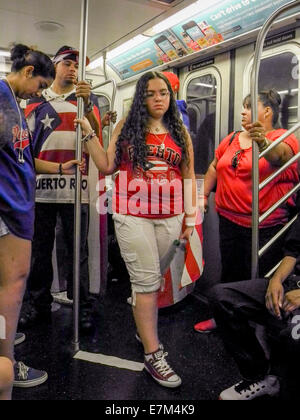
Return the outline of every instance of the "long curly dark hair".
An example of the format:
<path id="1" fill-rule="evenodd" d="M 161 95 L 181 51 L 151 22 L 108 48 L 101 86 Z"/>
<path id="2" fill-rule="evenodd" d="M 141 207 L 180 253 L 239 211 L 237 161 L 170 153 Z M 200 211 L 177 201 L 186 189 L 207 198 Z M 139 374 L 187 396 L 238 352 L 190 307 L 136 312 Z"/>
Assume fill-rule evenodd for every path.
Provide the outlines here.
<path id="1" fill-rule="evenodd" d="M 115 162 L 118 168 L 122 160 L 122 143 L 125 142 L 134 146 L 133 161 L 133 167 L 143 166 L 147 159 L 147 153 L 146 138 L 149 115 L 145 101 L 149 80 L 159 78 L 165 81 L 169 91 L 170 97 L 170 106 L 163 118 L 163 122 L 174 141 L 182 150 L 183 159 L 189 166 L 188 145 L 188 133 L 180 117 L 173 91 L 169 81 L 161 72 L 148 72 L 139 79 L 137 84 L 135 93 L 130 111 L 122 129 L 116 144 L 116 158 Z"/>

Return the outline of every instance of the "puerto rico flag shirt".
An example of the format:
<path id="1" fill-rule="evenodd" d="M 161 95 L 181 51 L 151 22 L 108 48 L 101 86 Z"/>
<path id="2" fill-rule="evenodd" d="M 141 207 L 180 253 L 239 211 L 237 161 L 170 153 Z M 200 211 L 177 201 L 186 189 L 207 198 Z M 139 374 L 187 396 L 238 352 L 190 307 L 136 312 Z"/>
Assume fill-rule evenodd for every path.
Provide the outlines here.
<path id="1" fill-rule="evenodd" d="M 77 115 L 77 99 L 75 95 L 75 89 L 70 93 L 63 95 L 58 95 L 50 88 L 44 91 L 42 97 L 34 100 L 29 103 L 25 111 L 29 127 L 32 133 L 33 141 L 34 154 L 36 158 L 43 160 L 60 163 L 64 163 L 75 158 L 76 142 L 76 131 L 74 125 L 74 120 Z M 75 175 L 69 175 L 43 174 L 36 177 L 36 202 L 43 203 L 74 203 L 75 199 Z M 88 178 L 87 171 L 82 177 L 82 203 L 89 203 Z M 97 101 L 95 95 L 91 95 L 91 99 L 94 104 L 94 112 L 100 122 L 100 114 L 96 105 Z M 88 155 L 84 154 L 85 159 L 88 167 Z"/>
<path id="2" fill-rule="evenodd" d="M 32 241 L 34 229 L 34 208 L 35 186 L 35 170 L 30 135 L 25 118 L 21 109 L 19 115 L 18 107 L 9 87 L 4 80 L 0 80 L 0 108 L 4 116 L 3 129 L 10 140 L 0 151 L 0 215 L 3 220 L 12 234 L 20 238 Z M 23 151 L 24 163 L 19 162 L 20 151 Z M 21 114 L 22 131 L 20 125 L 20 116 Z"/>
<path id="3" fill-rule="evenodd" d="M 147 161 L 152 165 L 145 171 L 140 167 L 133 169 L 133 159 L 134 147 L 128 143 L 124 142 L 122 159 L 115 185 L 115 192 L 113 198 L 113 210 L 117 213 L 147 218 L 166 218 L 183 213 L 183 190 L 181 170 L 180 167 L 182 159 L 182 151 L 169 134 L 160 134 L 156 135 L 148 133 L 146 137 L 147 151 Z"/>

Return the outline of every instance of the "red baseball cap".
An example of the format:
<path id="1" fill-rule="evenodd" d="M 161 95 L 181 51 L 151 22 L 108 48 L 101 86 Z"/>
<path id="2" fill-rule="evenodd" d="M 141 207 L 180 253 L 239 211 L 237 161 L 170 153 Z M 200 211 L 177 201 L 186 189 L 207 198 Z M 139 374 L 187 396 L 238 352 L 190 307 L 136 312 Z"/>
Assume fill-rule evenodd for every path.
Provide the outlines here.
<path id="1" fill-rule="evenodd" d="M 169 81 L 171 85 L 173 92 L 176 93 L 179 91 L 180 86 L 180 82 L 178 78 L 174 73 L 170 72 L 162 72 L 164 75 Z"/>

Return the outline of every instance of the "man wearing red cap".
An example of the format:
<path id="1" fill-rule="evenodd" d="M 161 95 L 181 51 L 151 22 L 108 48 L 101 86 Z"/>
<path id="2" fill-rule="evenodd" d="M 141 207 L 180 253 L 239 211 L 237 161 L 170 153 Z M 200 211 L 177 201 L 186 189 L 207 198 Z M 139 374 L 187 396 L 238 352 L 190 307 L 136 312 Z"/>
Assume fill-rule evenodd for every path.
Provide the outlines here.
<path id="1" fill-rule="evenodd" d="M 187 105 L 185 101 L 183 100 L 176 100 L 177 106 L 180 113 L 183 121 L 188 130 L 190 130 L 190 126 L 189 117 L 187 111 Z M 180 86 L 180 82 L 176 74 L 175 74 L 171 72 L 163 72 L 163 73 L 170 83 L 174 94 L 177 94 L 179 90 Z"/>
<path id="2" fill-rule="evenodd" d="M 53 59 L 56 69 L 56 77 L 52 86 L 44 91 L 41 97 L 30 101 L 26 109 L 26 115 L 33 137 L 33 144 L 35 156 L 42 160 L 57 162 L 61 164 L 75 156 L 76 144 L 76 134 L 74 123 L 77 113 L 77 97 L 83 98 L 84 104 L 84 114 L 90 122 L 97 135 L 101 135 L 101 123 L 96 96 L 91 94 L 91 85 L 84 81 L 77 82 L 78 70 L 78 51 L 68 46 L 64 46 L 58 50 Z M 64 176 L 60 170 L 56 175 L 37 176 L 35 234 L 33 244 L 31 272 L 28 281 L 27 292 L 19 323 L 20 327 L 27 327 L 37 320 L 49 320 L 51 315 L 51 304 L 53 299 L 50 291 L 53 279 L 52 254 L 58 215 L 60 219 L 67 250 L 67 256 L 64 262 L 64 269 L 67 265 L 67 284 L 68 298 L 72 300 L 73 260 L 73 242 L 75 183 L 75 176 Z M 93 321 L 92 317 L 94 301 L 89 293 L 88 251 L 87 242 L 89 215 L 88 172 L 82 178 L 81 244 L 80 309 L 80 327 L 87 332 L 93 328 Z M 86 157 L 88 168 L 88 157 Z"/>

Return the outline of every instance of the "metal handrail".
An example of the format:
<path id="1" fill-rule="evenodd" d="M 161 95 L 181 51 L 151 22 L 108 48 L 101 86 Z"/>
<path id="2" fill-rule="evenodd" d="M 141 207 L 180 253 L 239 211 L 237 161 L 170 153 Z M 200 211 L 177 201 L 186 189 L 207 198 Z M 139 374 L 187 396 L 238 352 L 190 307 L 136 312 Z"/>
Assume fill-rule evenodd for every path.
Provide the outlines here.
<path id="1" fill-rule="evenodd" d="M 259 250 L 259 257 L 261 257 L 277 240 L 278 239 L 288 230 L 297 219 L 298 218 L 298 214 L 288 222 L 272 239 Z"/>
<path id="2" fill-rule="evenodd" d="M 256 46 L 253 67 L 251 75 L 251 93 L 252 115 L 252 121 L 256 122 L 258 118 L 258 86 L 259 70 L 264 44 L 267 34 L 273 23 L 279 15 L 296 6 L 299 6 L 299 0 L 294 0 L 276 10 L 265 23 L 259 33 Z M 258 247 L 259 239 L 259 152 L 258 145 L 254 142 L 252 150 L 252 252 L 251 275 L 252 279 L 256 278 L 258 274 L 259 251 Z"/>
<path id="3" fill-rule="evenodd" d="M 294 194 L 300 189 L 300 183 L 298 183 L 294 188 L 287 193 L 278 201 L 264 213 L 259 217 L 259 223 L 261 223 L 267 218 L 278 208 L 289 198 Z"/>
<path id="4" fill-rule="evenodd" d="M 283 141 L 300 128 L 300 123 L 299 121 L 296 125 L 286 132 L 281 136 L 273 142 L 272 142 L 270 146 L 259 155 L 259 159 L 263 157 L 279 144 Z"/>
<path id="5" fill-rule="evenodd" d="M 115 107 L 115 103 L 117 88 L 117 84 L 115 80 L 113 79 L 109 79 L 92 87 L 92 90 L 95 90 L 106 85 L 111 83 L 113 86 L 113 90 L 111 102 L 111 108 L 113 111 Z M 110 124 L 109 135 L 109 141 L 111 140 L 113 129 L 113 124 Z"/>
<path id="6" fill-rule="evenodd" d="M 274 179 L 290 166 L 300 158 L 300 153 L 299 151 L 296 155 L 287 162 L 271 175 L 267 178 L 261 183 L 259 185 L 259 191 L 260 191 Z"/>
<path id="7" fill-rule="evenodd" d="M 74 330 L 73 343 L 75 352 L 79 351 L 79 313 L 80 291 L 80 262 L 81 228 L 81 172 L 77 166 L 76 173 L 75 205 L 74 208 L 74 241 L 73 264 L 73 296 L 74 300 L 73 311 L 73 326 Z M 88 13 L 89 0 L 82 0 L 81 17 L 80 43 L 78 80 L 80 81 L 85 80 L 86 67 L 87 45 Z M 76 132 L 76 159 L 80 161 L 82 160 L 82 130 L 80 124 L 78 124 Z M 84 107 L 83 98 L 79 97 L 77 103 L 77 118 L 82 119 L 84 116 Z"/>

